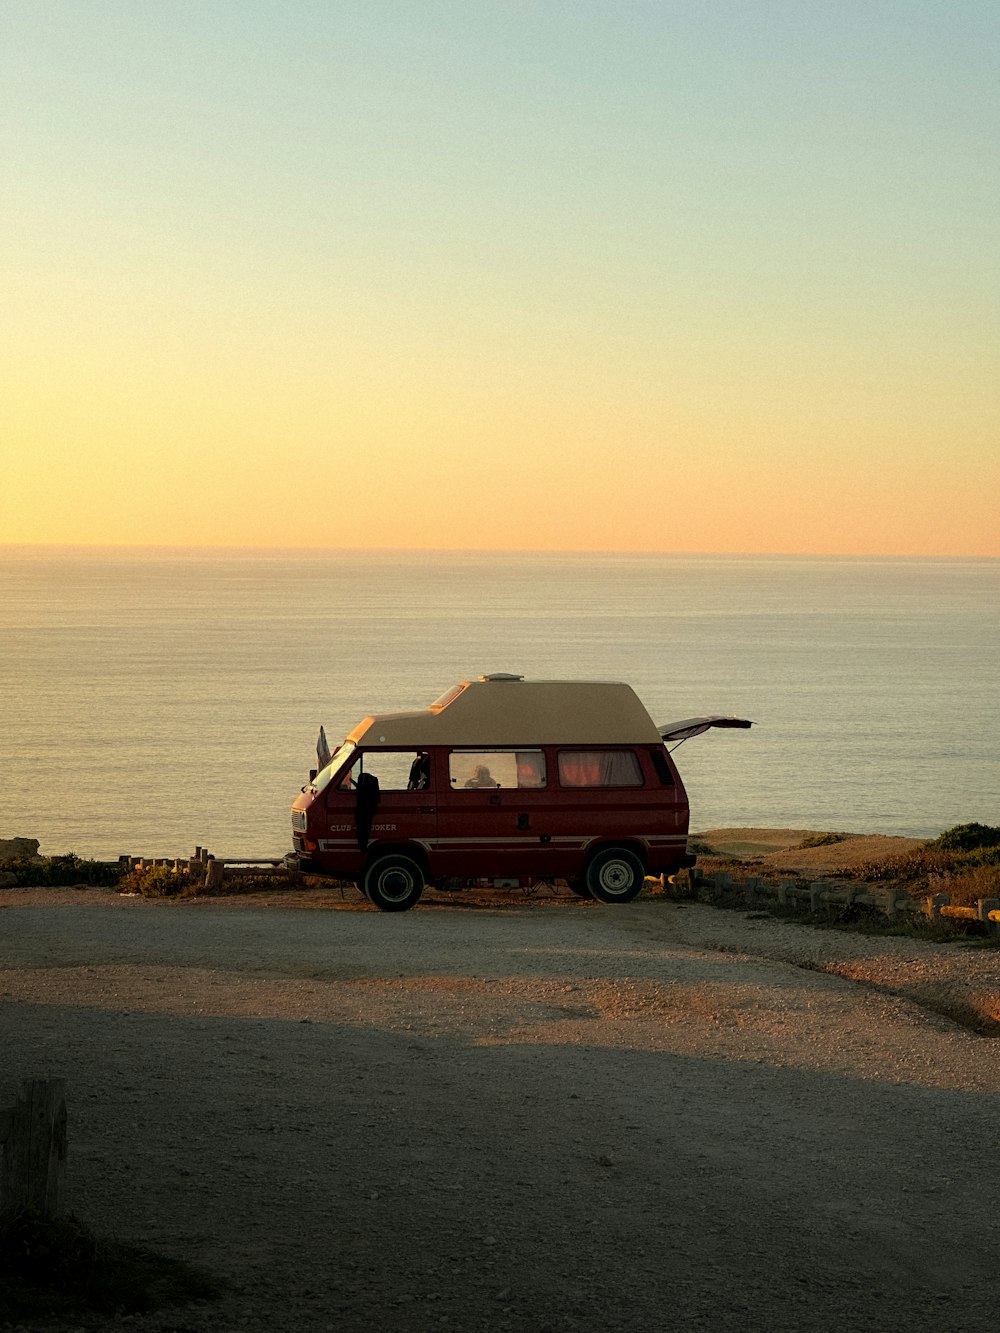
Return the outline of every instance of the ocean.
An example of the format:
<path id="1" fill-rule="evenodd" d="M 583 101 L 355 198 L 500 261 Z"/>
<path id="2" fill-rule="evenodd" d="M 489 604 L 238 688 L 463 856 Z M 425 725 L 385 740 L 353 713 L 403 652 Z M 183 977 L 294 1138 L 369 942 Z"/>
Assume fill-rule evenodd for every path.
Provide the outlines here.
<path id="1" fill-rule="evenodd" d="M 367 713 L 424 707 L 456 681 L 499 670 L 540 678 L 625 680 L 633 685 L 658 723 L 716 711 L 754 719 L 752 731 L 713 731 L 685 743 L 675 755 L 690 796 L 693 830 L 745 825 L 931 836 L 961 821 L 1000 823 L 1000 561 L 805 557 L 56 548 L 0 548 L 0 837 L 37 837 L 45 854 L 187 856 L 198 843 L 222 855 L 279 855 L 290 847 L 289 805 L 315 764 L 315 739 L 322 722 L 332 746 Z"/>

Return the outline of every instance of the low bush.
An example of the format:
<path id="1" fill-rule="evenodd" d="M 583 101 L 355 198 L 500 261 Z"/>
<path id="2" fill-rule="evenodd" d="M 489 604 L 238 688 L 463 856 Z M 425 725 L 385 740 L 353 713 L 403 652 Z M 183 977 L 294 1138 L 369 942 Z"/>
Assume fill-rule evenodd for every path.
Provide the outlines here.
<path id="1" fill-rule="evenodd" d="M 799 849 L 807 849 L 820 847 L 839 843 L 845 840 L 844 835 L 835 833 L 818 833 L 806 837 L 799 845 Z"/>
<path id="2" fill-rule="evenodd" d="M 980 849 L 996 849 L 1000 853 L 1000 828 L 973 822 L 955 826 L 944 832 L 929 845 L 939 850 L 965 852 Z"/>
<path id="3" fill-rule="evenodd" d="M 17 877 L 11 887 L 54 887 L 81 884 L 110 887 L 117 886 L 124 870 L 119 862 L 105 862 L 82 859 L 70 853 L 65 855 L 35 858 L 14 858 L 0 863 L 0 872 Z"/>
<path id="4" fill-rule="evenodd" d="M 194 894 L 197 890 L 187 871 L 176 871 L 169 864 L 142 868 L 137 867 L 128 872 L 121 878 L 118 888 L 120 893 L 136 893 L 148 898 L 170 897 Z"/>

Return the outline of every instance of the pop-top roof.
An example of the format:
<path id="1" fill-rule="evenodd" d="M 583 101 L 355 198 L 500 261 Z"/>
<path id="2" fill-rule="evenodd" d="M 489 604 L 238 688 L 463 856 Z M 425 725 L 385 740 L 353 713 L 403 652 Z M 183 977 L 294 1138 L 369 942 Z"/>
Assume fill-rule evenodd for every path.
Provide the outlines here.
<path id="1" fill-rule="evenodd" d="M 661 737 L 646 709 L 630 686 L 621 682 L 529 681 L 503 673 L 460 683 L 425 710 L 369 716 L 350 732 L 347 739 L 359 744 L 389 748 L 417 748 L 430 745 L 475 746 L 533 746 L 547 744 L 621 744 L 658 743 Z"/>

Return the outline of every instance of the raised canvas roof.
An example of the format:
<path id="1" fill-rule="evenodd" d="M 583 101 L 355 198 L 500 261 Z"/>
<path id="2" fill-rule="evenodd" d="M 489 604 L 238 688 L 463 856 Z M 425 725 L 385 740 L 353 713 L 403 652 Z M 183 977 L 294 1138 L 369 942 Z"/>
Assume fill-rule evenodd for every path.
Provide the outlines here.
<path id="1" fill-rule="evenodd" d="M 473 746 L 528 746 L 548 744 L 617 744 L 660 743 L 660 734 L 632 687 L 622 682 L 530 681 L 515 676 L 497 675 L 462 682 L 425 710 L 369 716 L 350 732 L 347 739 L 366 746 L 413 748 L 432 745 Z"/>

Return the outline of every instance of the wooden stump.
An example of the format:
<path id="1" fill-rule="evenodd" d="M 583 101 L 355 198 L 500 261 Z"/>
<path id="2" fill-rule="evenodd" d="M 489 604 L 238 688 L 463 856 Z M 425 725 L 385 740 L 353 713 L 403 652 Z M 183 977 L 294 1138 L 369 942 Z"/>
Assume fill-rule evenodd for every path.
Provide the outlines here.
<path id="1" fill-rule="evenodd" d="M 64 1079 L 23 1081 L 14 1107 L 0 1122 L 0 1136 L 4 1137 L 0 1181 L 0 1217 L 11 1217 L 27 1211 L 46 1218 L 54 1218 L 62 1213 L 64 1205 L 67 1146 L 67 1119 Z"/>
<path id="2" fill-rule="evenodd" d="M 991 919 L 990 912 L 1000 911 L 1000 899 L 994 898 L 978 899 L 977 904 L 979 919 L 984 925 L 988 933 L 997 935 L 1000 924 Z"/>

